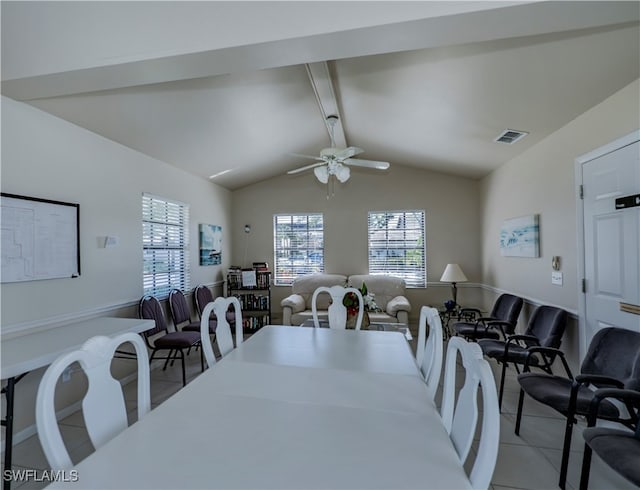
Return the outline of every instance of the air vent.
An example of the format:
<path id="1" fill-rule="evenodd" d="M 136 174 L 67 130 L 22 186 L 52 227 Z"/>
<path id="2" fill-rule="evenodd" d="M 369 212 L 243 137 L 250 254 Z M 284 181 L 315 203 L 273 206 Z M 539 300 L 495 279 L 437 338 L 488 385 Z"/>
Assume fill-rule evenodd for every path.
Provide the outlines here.
<path id="1" fill-rule="evenodd" d="M 507 129 L 497 137 L 494 141 L 499 143 L 512 144 L 516 142 L 524 137 L 529 134 L 528 132 L 510 129 Z"/>

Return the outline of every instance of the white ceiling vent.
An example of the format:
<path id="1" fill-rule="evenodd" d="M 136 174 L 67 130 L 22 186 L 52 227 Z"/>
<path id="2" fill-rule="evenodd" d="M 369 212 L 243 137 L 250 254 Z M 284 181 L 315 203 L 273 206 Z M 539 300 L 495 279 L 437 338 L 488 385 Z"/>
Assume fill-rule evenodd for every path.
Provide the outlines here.
<path id="1" fill-rule="evenodd" d="M 508 144 L 512 144 L 523 138 L 530 133 L 528 132 L 510 129 L 506 129 L 493 141 Z"/>

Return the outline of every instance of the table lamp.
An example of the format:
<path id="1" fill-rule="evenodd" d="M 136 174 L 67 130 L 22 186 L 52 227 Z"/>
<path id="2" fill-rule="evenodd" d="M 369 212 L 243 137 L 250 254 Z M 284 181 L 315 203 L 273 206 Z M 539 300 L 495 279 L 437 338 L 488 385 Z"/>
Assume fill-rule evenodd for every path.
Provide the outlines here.
<path id="1" fill-rule="evenodd" d="M 450 282 L 452 285 L 452 290 L 453 300 L 454 304 L 457 304 L 457 290 L 456 283 L 460 282 L 464 282 L 469 281 L 465 275 L 458 264 L 452 263 L 454 264 L 447 264 L 447 265 L 440 280 L 442 282 Z"/>

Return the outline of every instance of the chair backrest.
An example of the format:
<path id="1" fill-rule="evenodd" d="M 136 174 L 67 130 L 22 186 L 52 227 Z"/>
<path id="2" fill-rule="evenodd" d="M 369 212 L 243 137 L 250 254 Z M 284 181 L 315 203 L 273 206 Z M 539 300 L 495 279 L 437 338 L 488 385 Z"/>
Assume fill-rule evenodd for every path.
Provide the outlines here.
<path id="1" fill-rule="evenodd" d="M 529 321 L 525 334 L 533 336 L 537 338 L 540 345 L 546 347 L 559 348 L 562 342 L 562 338 L 566 327 L 568 316 L 567 312 L 563 309 L 551 306 L 543 305 L 536 308 Z M 525 341 L 527 345 L 533 344 Z"/>
<path id="2" fill-rule="evenodd" d="M 496 301 L 490 314 L 491 317 L 508 322 L 512 325 L 510 328 L 505 328 L 505 333 L 509 335 L 514 333 L 523 304 L 523 299 L 517 296 L 505 293 L 499 296 Z"/>
<path id="3" fill-rule="evenodd" d="M 218 297 L 214 301 L 207 304 L 204 308 L 200 322 L 201 342 L 206 361 L 208 366 L 212 367 L 216 362 L 211 342 L 209 323 L 210 316 L 212 312 L 216 315 L 218 319 L 216 331 L 216 340 L 220 353 L 223 357 L 228 353 L 233 350 L 234 344 L 230 325 L 226 317 L 226 313 L 230 306 L 233 306 L 235 314 L 235 326 L 236 346 L 240 345 L 243 340 L 243 332 L 241 310 L 241 306 L 237 297 Z"/>
<path id="4" fill-rule="evenodd" d="M 336 286 L 327 287 L 319 287 L 314 291 L 311 302 L 312 308 L 312 313 L 315 327 L 319 327 L 319 322 L 317 305 L 319 293 L 328 293 L 331 298 L 331 303 L 328 308 L 328 319 L 330 328 L 341 329 L 345 329 L 347 321 L 347 309 L 343 303 L 343 299 L 346 294 L 351 293 L 355 294 L 359 302 L 358 315 L 356 322 L 355 329 L 360 331 L 364 314 L 364 303 L 362 295 L 358 289 L 350 287 Z"/>
<path id="5" fill-rule="evenodd" d="M 187 301 L 182 291 L 178 289 L 172 289 L 169 294 L 169 308 L 176 330 L 179 330 L 179 326 L 185 323 L 191 323 L 191 316 Z"/>
<path id="6" fill-rule="evenodd" d="M 148 356 L 146 347 L 141 337 L 134 333 L 125 333 L 113 338 L 102 336 L 94 337 L 86 341 L 80 349 L 62 355 L 50 365 L 43 376 L 38 389 L 36 401 L 36 421 L 39 438 L 43 449 L 49 463 L 54 470 L 63 470 L 72 467 L 72 462 L 64 444 L 57 421 L 54 399 L 57 382 L 64 370 L 72 363 L 78 362 L 84 371 L 88 380 L 88 388 L 82 402 L 84 420 L 91 442 L 96 449 L 103 445 L 128 426 L 127 412 L 121 384 L 111 376 L 111 362 L 115 351 L 122 343 L 129 342 L 135 347 L 138 364 L 138 420 L 150 410 L 150 389 Z"/>
<path id="7" fill-rule="evenodd" d="M 607 327 L 598 331 L 593 337 L 581 366 L 581 374 L 595 374 L 613 377 L 623 382 L 625 388 L 640 391 L 640 332 L 617 327 Z"/>
<path id="8" fill-rule="evenodd" d="M 211 291 L 207 286 L 203 285 L 198 285 L 194 290 L 194 294 L 196 309 L 199 317 L 202 317 L 203 310 L 207 304 L 214 301 L 213 295 Z"/>
<path id="9" fill-rule="evenodd" d="M 461 462 L 466 461 L 474 436 L 478 418 L 478 387 L 482 388 L 483 407 L 482 412 L 482 424 L 479 448 L 469 477 L 473 488 L 488 488 L 490 483 L 497 459 L 499 440 L 500 418 L 497 393 L 493 374 L 487 361 L 483 357 L 480 345 L 466 341 L 460 337 L 453 337 L 448 341 L 441 413 L 444 425 L 450 436 Z M 458 354 L 460 354 L 465 372 L 465 382 L 456 399 L 455 393 L 456 375 L 456 366 Z"/>
<path id="10" fill-rule="evenodd" d="M 417 340 L 416 360 L 424 377 L 430 397 L 434 399 L 438 386 L 442 369 L 443 351 L 443 330 L 438 310 L 432 307 L 422 306 L 420 311 L 418 341 Z M 428 324 L 429 329 L 428 338 L 426 334 Z"/>
<path id="11" fill-rule="evenodd" d="M 144 332 L 143 335 L 147 338 L 161 332 L 168 332 L 168 328 L 162 307 L 158 299 L 153 296 L 145 295 L 142 298 L 139 304 L 139 317 L 142 319 L 150 319 L 155 321 L 155 327 Z"/>

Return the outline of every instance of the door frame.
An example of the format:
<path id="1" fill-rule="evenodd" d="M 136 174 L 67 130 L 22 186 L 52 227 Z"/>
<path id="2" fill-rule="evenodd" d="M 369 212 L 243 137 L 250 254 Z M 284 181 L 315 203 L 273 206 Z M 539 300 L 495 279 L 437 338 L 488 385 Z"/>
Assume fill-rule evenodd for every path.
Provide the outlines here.
<path id="1" fill-rule="evenodd" d="M 582 283 L 585 277 L 585 244 L 584 221 L 584 202 L 581 196 L 580 190 L 583 183 L 583 165 L 588 162 L 607 154 L 613 152 L 640 140 L 640 129 L 639 129 L 585 154 L 575 158 L 576 207 L 577 239 L 578 256 L 577 260 L 578 319 L 579 351 L 580 362 L 582 362 L 587 350 L 586 327 L 586 295 L 583 291 L 582 287 Z"/>

